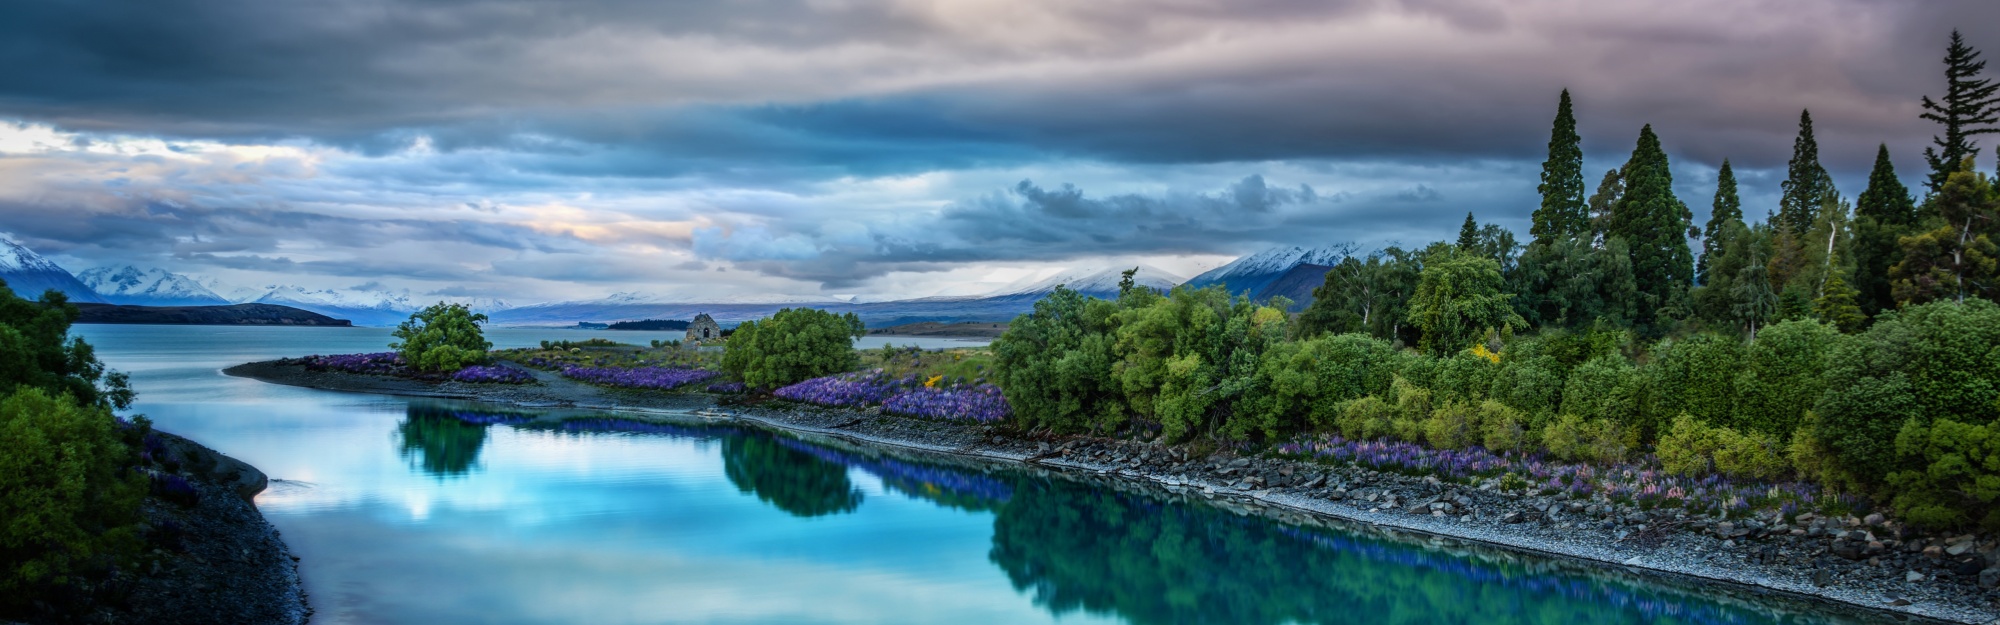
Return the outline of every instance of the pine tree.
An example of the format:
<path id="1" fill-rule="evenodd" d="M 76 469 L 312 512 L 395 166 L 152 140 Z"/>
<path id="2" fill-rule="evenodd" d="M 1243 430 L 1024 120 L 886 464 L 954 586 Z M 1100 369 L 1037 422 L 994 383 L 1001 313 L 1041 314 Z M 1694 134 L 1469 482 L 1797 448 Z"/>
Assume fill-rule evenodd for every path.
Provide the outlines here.
<path id="1" fill-rule="evenodd" d="M 1817 144 L 1809 111 L 1802 111 L 1792 157 L 1788 164 L 1788 177 L 1781 185 L 1782 194 L 1778 216 L 1781 225 L 1795 233 L 1803 233 L 1816 220 L 1818 207 L 1828 198 L 1838 195 L 1830 176 L 1819 161 Z"/>
<path id="2" fill-rule="evenodd" d="M 1975 171 L 1972 159 L 1967 158 L 1928 204 L 1936 206 L 1937 215 L 1925 223 L 1931 229 L 1900 238 L 1904 258 L 1889 270 L 1894 298 L 1900 306 L 1939 300 L 1963 301 L 1967 297 L 2000 298 L 2000 189 L 1995 188 L 1994 180 L 1983 173 Z"/>
<path id="3" fill-rule="evenodd" d="M 1624 239 L 1631 248 L 1632 267 L 1639 293 L 1634 320 L 1644 331 L 1655 332 L 1663 330 L 1663 311 L 1684 305 L 1686 292 L 1692 281 L 1694 260 L 1685 236 L 1691 227 L 1688 209 L 1673 193 L 1669 160 L 1652 128 L 1648 125 L 1643 128 L 1630 160 L 1624 169 L 1625 192 L 1610 212 L 1609 236 Z"/>
<path id="4" fill-rule="evenodd" d="M 1472 213 L 1468 212 L 1457 241 L 1457 247 L 1464 251 L 1471 251 L 1479 246 L 1479 227 Z"/>
<path id="5" fill-rule="evenodd" d="M 1608 232 L 1613 208 L 1624 194 L 1625 183 L 1621 169 L 1611 169 L 1605 173 L 1595 192 L 1588 200 L 1588 238 L 1599 243 Z"/>
<path id="6" fill-rule="evenodd" d="M 1703 249 L 1697 263 L 1697 281 L 1707 285 L 1711 280 L 1708 272 L 1711 256 L 1721 253 L 1725 243 L 1720 239 L 1725 235 L 1727 223 L 1741 223 L 1742 215 L 1737 183 L 1729 160 L 1725 159 L 1718 173 L 1717 188 L 1712 207 L 1711 216 L 1702 233 Z"/>
<path id="7" fill-rule="evenodd" d="M 1897 177 L 1885 145 L 1881 145 L 1866 188 L 1857 200 L 1855 230 L 1855 265 L 1853 287 L 1857 292 L 1856 301 L 1865 315 L 1871 316 L 1895 307 L 1888 271 L 1902 257 L 1897 238 L 1909 234 L 1916 222 L 1916 210 L 1908 189 Z"/>
<path id="8" fill-rule="evenodd" d="M 1940 103 L 1927 96 L 1922 97 L 1923 118 L 1944 126 L 1944 136 L 1933 136 L 1933 147 L 1927 147 L 1924 154 L 1930 169 L 1926 187 L 1929 194 L 1937 194 L 1964 159 L 1977 157 L 1979 149 L 1972 140 L 1975 136 L 2000 131 L 1991 125 L 2000 120 L 2000 84 L 1993 84 L 1991 80 L 1976 78 L 1985 66 L 1977 50 L 1965 44 L 1959 31 L 1953 30 L 1945 57 L 1947 89 Z"/>
<path id="9" fill-rule="evenodd" d="M 1829 276 L 1823 294 L 1813 303 L 1815 316 L 1821 321 L 1832 325 L 1844 333 L 1852 333 L 1861 329 L 1866 319 L 1856 301 L 1858 292 L 1849 286 L 1839 273 Z"/>
<path id="10" fill-rule="evenodd" d="M 1541 206 L 1534 212 L 1530 234 L 1535 242 L 1548 243 L 1560 238 L 1584 233 L 1589 228 L 1582 168 L 1583 156 L 1569 92 L 1565 89 L 1561 95 L 1548 146 L 1548 157 L 1544 164 L 1538 189 L 1542 196 Z"/>

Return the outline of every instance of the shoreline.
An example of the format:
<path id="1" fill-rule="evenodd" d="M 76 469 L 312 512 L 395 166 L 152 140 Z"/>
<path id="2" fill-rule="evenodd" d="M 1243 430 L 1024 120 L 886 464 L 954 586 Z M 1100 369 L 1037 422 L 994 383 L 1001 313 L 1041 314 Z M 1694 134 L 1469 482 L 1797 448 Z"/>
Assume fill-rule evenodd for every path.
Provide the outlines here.
<path id="1" fill-rule="evenodd" d="M 1776 595 L 1847 614 L 1863 613 L 1934 622 L 2000 623 L 2000 590 L 1979 587 L 1976 577 L 1933 571 L 1914 581 L 1897 563 L 1932 556 L 1871 541 L 1867 559 L 1842 557 L 1834 552 L 1849 531 L 1874 537 L 1870 527 L 1855 519 L 1836 520 L 1826 531 L 1768 527 L 1756 521 L 1727 523 L 1675 515 L 1673 511 L 1628 512 L 1586 501 L 1501 493 L 1492 483 L 1474 486 L 1347 467 L 1219 452 L 1195 459 L 1172 445 L 1079 437 L 1033 440 L 1003 435 L 988 426 L 920 420 L 867 411 L 821 408 L 781 402 L 737 403 L 709 393 L 637 391 L 590 386 L 536 370 L 538 384 L 517 386 L 440 383 L 333 372 L 306 372 L 303 367 L 268 361 L 231 366 L 223 373 L 271 383 L 337 391 L 467 400 L 531 407 L 569 407 L 633 413 L 690 412 L 700 417 L 737 419 L 777 429 L 836 438 L 859 444 L 1027 465 L 1076 477 L 1099 477 L 1239 506 L 1280 521 L 1390 529 L 1578 564 L 1601 570 L 1618 570 L 1753 595 Z"/>

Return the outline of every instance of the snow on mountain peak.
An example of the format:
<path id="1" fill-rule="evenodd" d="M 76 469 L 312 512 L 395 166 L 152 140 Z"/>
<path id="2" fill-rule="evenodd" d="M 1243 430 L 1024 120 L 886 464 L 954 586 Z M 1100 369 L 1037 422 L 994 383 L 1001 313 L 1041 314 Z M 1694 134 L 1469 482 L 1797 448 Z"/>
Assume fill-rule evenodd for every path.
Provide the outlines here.
<path id="1" fill-rule="evenodd" d="M 142 270 L 130 265 L 97 267 L 79 274 L 78 279 L 99 294 L 116 303 L 147 305 L 217 305 L 227 303 L 226 299 L 191 278 L 156 268 Z"/>
<path id="2" fill-rule="evenodd" d="M 7 238 L 0 237 L 0 273 L 31 272 L 66 272 L 60 267 L 31 250 Z"/>
<path id="3" fill-rule="evenodd" d="M 1064 286 L 1071 290 L 1093 294 L 1117 293 L 1125 271 L 1132 269 L 1129 265 L 1105 269 L 1075 269 L 1063 271 L 1053 276 L 1031 281 L 1025 280 L 996 291 L 994 295 L 1036 295 L 1051 292 L 1058 286 Z M 1179 277 L 1154 267 L 1142 264 L 1137 266 L 1138 270 L 1134 277 L 1136 285 L 1163 290 L 1171 289 L 1181 281 Z"/>

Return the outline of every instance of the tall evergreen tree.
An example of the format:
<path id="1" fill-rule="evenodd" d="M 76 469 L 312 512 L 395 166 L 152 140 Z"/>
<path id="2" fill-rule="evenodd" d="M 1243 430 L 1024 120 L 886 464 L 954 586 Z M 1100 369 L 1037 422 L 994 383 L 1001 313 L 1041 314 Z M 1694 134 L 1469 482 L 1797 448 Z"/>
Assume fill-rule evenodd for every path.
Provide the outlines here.
<path id="1" fill-rule="evenodd" d="M 1916 209 L 1908 188 L 1897 177 L 1885 145 L 1881 145 L 1866 188 L 1856 202 L 1854 288 L 1857 293 L 1856 301 L 1863 313 L 1870 316 L 1895 307 L 1888 271 L 1902 256 L 1897 242 L 1899 237 L 1909 234 L 1916 222 Z"/>
<path id="2" fill-rule="evenodd" d="M 1595 192 L 1588 200 L 1588 215 L 1587 238 L 1599 243 L 1608 233 L 1613 209 L 1625 192 L 1624 172 L 1620 169 L 1610 169 L 1605 173 Z"/>
<path id="3" fill-rule="evenodd" d="M 1582 234 L 1589 229 L 1589 217 L 1585 201 L 1585 183 L 1582 170 L 1583 158 L 1570 96 L 1566 88 L 1561 95 L 1548 146 L 1548 156 L 1542 168 L 1539 190 L 1542 196 L 1541 206 L 1535 211 L 1530 233 L 1535 242 L 1548 243 L 1560 238 Z"/>
<path id="4" fill-rule="evenodd" d="M 1674 194 L 1668 158 L 1652 128 L 1648 124 L 1643 129 L 1630 159 L 1624 169 L 1625 190 L 1610 214 L 1609 236 L 1624 239 L 1630 247 L 1633 271 L 1639 294 L 1634 321 L 1644 330 L 1654 333 L 1662 329 L 1662 312 L 1685 304 L 1685 295 L 1692 281 L 1694 259 L 1685 237 L 1691 228 L 1689 210 Z"/>
<path id="5" fill-rule="evenodd" d="M 1468 212 L 1457 241 L 1457 245 L 1460 250 L 1469 251 L 1474 250 L 1479 244 L 1479 227 L 1472 213 Z"/>
<path id="6" fill-rule="evenodd" d="M 1725 159 L 1718 173 L 1717 190 L 1713 201 L 1711 216 L 1702 233 L 1703 249 L 1697 264 L 1697 279 L 1702 284 L 1710 283 L 1709 268 L 1711 256 L 1721 253 L 1725 243 L 1722 239 L 1726 234 L 1726 224 L 1742 222 L 1742 215 L 1737 183 L 1729 160 Z"/>
<path id="7" fill-rule="evenodd" d="M 1953 30 L 1945 57 L 1947 88 L 1940 103 L 1925 95 L 1920 102 L 1925 112 L 1920 117 L 1943 125 L 1944 135 L 1933 137 L 1933 147 L 1927 147 L 1924 154 L 1930 170 L 1926 187 L 1929 194 L 1939 193 L 1949 176 L 1957 170 L 1964 159 L 1977 157 L 1979 149 L 1972 139 L 1978 135 L 2000 132 L 1993 124 L 2000 121 L 2000 84 L 1977 77 L 1984 67 L 1977 50 L 1965 44 L 1959 31 Z"/>
<path id="8" fill-rule="evenodd" d="M 1819 161 L 1817 144 L 1809 111 L 1802 111 L 1792 157 L 1788 164 L 1788 177 L 1781 185 L 1782 194 L 1778 215 L 1781 225 L 1796 234 L 1802 233 L 1811 226 L 1817 217 L 1817 210 L 1827 199 L 1838 195 L 1830 176 Z"/>

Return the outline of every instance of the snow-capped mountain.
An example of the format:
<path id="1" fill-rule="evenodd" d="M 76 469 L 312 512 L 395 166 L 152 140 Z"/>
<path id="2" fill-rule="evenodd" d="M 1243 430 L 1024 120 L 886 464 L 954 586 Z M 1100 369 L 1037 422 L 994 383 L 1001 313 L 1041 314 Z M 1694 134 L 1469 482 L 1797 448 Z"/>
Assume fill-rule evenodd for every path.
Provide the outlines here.
<path id="1" fill-rule="evenodd" d="M 1267 286 L 1299 265 L 1335 265 L 1347 256 L 1344 251 L 1336 248 L 1310 248 L 1293 246 L 1272 248 L 1239 258 L 1224 265 L 1203 273 L 1188 281 L 1186 285 L 1197 288 L 1221 283 L 1231 294 L 1258 294 Z"/>
<path id="2" fill-rule="evenodd" d="M 37 299 L 47 290 L 57 290 L 68 296 L 69 301 L 77 303 L 101 303 L 105 301 L 98 294 L 66 270 L 29 249 L 9 239 L 0 238 L 0 277 L 15 294 L 26 299 Z"/>
<path id="3" fill-rule="evenodd" d="M 1130 266 L 1105 269 L 1068 270 L 1049 277 L 1003 287 L 988 297 L 1040 297 L 1054 291 L 1057 286 L 1063 286 L 1086 295 L 1104 298 L 1115 298 L 1118 294 L 1124 271 L 1131 270 Z M 1163 291 L 1170 290 L 1181 281 L 1179 277 L 1151 266 L 1139 265 L 1133 279 L 1137 286 L 1148 287 Z"/>
<path id="4" fill-rule="evenodd" d="M 144 270 L 129 265 L 119 266 L 104 266 L 85 271 L 77 276 L 79 280 L 103 297 L 106 301 L 116 304 L 156 306 L 192 306 L 225 305 L 231 302 L 189 277 L 155 268 Z"/>
<path id="5" fill-rule="evenodd" d="M 248 302 L 290 306 L 337 318 L 351 320 L 355 325 L 372 326 L 392 326 L 408 318 L 409 314 L 430 303 L 420 298 L 413 298 L 408 291 L 383 291 L 320 289 L 309 289 L 286 285 L 273 285 L 265 289 L 264 293 Z"/>

